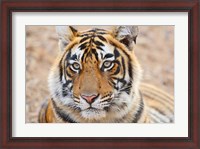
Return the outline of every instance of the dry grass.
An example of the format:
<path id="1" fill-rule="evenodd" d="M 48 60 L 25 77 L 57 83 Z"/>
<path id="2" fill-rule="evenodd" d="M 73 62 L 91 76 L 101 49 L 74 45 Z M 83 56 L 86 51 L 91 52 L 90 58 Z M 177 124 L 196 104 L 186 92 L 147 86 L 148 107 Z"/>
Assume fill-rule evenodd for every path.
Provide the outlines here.
<path id="1" fill-rule="evenodd" d="M 54 26 L 27 26 L 26 29 L 26 123 L 37 122 L 37 118 L 40 106 L 45 99 L 49 98 L 49 92 L 48 88 L 47 79 L 49 71 L 58 51 L 58 44 L 57 46 L 58 38 Z M 171 94 L 175 93 L 174 92 L 174 30 L 174 26 L 140 26 L 140 33 L 137 40 L 137 45 L 135 49 L 135 52 L 143 68 L 144 75 L 143 82 L 147 82 L 156 86 L 162 89 Z"/>

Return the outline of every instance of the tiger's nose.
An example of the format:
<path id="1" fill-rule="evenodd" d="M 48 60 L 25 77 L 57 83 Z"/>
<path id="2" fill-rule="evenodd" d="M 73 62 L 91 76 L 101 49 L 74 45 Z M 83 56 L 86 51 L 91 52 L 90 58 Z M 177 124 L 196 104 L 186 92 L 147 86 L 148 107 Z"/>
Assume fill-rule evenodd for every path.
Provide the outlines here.
<path id="1" fill-rule="evenodd" d="M 85 100 L 86 100 L 87 103 L 91 104 L 92 103 L 97 99 L 98 95 L 97 93 L 97 95 L 93 94 L 94 95 L 81 95 L 81 97 Z"/>

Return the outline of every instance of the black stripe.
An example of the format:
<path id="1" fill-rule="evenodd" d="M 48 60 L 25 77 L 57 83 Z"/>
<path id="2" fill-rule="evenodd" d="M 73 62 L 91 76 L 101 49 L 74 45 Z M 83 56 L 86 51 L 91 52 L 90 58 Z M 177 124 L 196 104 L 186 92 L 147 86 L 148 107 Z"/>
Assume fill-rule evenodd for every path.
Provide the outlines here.
<path id="1" fill-rule="evenodd" d="M 98 41 L 94 41 L 94 43 L 98 46 L 104 46 L 104 44 Z"/>
<path id="2" fill-rule="evenodd" d="M 60 82 L 62 82 L 63 71 L 61 70 L 63 70 L 62 67 L 62 60 L 61 58 L 59 65 L 60 77 L 59 75 L 60 79 Z"/>
<path id="3" fill-rule="evenodd" d="M 122 58 L 122 62 L 123 72 L 123 78 L 121 79 L 124 79 L 125 78 L 126 70 L 124 59 L 125 58 L 121 57 Z"/>
<path id="4" fill-rule="evenodd" d="M 77 60 L 77 55 L 75 54 L 71 56 L 70 60 Z"/>
<path id="5" fill-rule="evenodd" d="M 56 105 L 55 101 L 52 99 L 53 106 L 55 109 L 56 113 L 63 121 L 71 123 L 78 123 L 72 119 L 69 115 L 69 114 L 66 113 Z"/>
<path id="6" fill-rule="evenodd" d="M 81 59 L 83 63 L 84 59 L 85 58 L 86 58 L 86 57 L 88 53 L 89 49 L 87 48 L 84 52 Z M 86 59 L 85 59 L 85 60 L 86 60 Z"/>
<path id="7" fill-rule="evenodd" d="M 80 50 L 82 50 L 86 48 L 88 43 L 86 42 L 84 43 L 79 46 Z"/>
<path id="8" fill-rule="evenodd" d="M 64 77 L 65 81 L 67 80 L 66 77 L 65 69 L 67 68 L 68 62 L 65 60 L 63 72 Z"/>
<path id="9" fill-rule="evenodd" d="M 71 56 L 71 50 L 67 53 L 66 58 L 65 60 L 69 60 L 69 59 Z"/>
<path id="10" fill-rule="evenodd" d="M 108 58 L 114 57 L 114 55 L 109 53 L 105 55 L 103 59 Z"/>
<path id="11" fill-rule="evenodd" d="M 112 75 L 115 75 L 119 73 L 120 71 L 120 66 L 118 66 L 116 70 Z"/>
<path id="12" fill-rule="evenodd" d="M 95 49 L 91 49 L 92 53 L 94 54 L 97 61 L 98 61 L 98 54 Z"/>
<path id="13" fill-rule="evenodd" d="M 140 91 L 140 99 L 141 97 L 140 101 L 140 105 L 139 110 L 138 108 L 136 115 L 135 113 L 134 118 L 132 122 L 135 123 L 137 123 L 139 119 L 140 119 L 144 109 L 143 97 Z"/>
<path id="14" fill-rule="evenodd" d="M 97 46 L 97 50 L 98 49 L 102 51 L 104 51 L 104 49 L 99 46 Z"/>
<path id="15" fill-rule="evenodd" d="M 81 43 L 89 39 L 89 37 L 85 37 L 81 39 L 80 42 Z"/>
<path id="16" fill-rule="evenodd" d="M 126 85 L 126 87 L 124 87 L 125 84 L 121 87 L 122 88 L 121 91 L 123 91 L 126 92 L 127 94 L 130 94 L 130 92 L 132 87 L 132 83 L 130 82 Z M 123 87 L 124 87 L 124 88 Z"/>
<path id="17" fill-rule="evenodd" d="M 114 60 L 113 63 L 115 63 L 119 65 L 120 67 L 120 61 L 118 60 Z"/>
<path id="18" fill-rule="evenodd" d="M 116 84 L 112 79 L 108 81 L 110 82 L 108 83 L 112 83 L 110 84 L 113 85 L 115 88 Z"/>
<path id="19" fill-rule="evenodd" d="M 83 54 L 81 58 L 82 63 L 83 62 L 86 54 L 88 51 L 88 49 L 86 49 Z"/>
<path id="20" fill-rule="evenodd" d="M 107 41 L 103 36 L 99 35 L 97 37 L 103 41 L 107 42 Z"/>
<path id="21" fill-rule="evenodd" d="M 118 50 L 117 51 L 116 46 L 114 50 L 115 59 L 120 56 L 120 54 Z"/>
<path id="22" fill-rule="evenodd" d="M 133 71 L 132 68 L 133 70 L 132 65 L 129 59 L 128 66 L 128 73 L 131 79 L 133 78 L 133 74 L 132 71 Z"/>

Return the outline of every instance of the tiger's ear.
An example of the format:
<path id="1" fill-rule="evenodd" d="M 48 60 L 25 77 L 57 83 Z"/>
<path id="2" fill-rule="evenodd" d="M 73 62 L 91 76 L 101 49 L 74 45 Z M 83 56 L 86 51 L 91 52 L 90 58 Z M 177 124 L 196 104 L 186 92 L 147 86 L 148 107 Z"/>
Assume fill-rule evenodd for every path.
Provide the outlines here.
<path id="1" fill-rule="evenodd" d="M 139 31 L 138 26 L 117 26 L 114 30 L 114 35 L 116 39 L 122 43 L 131 50 L 133 49 L 133 45 L 136 44 L 136 39 Z"/>
<path id="2" fill-rule="evenodd" d="M 77 34 L 78 31 L 73 27 L 71 26 L 56 26 L 56 31 L 58 35 L 59 39 L 59 44 L 60 50 L 64 50 L 64 49 Z"/>

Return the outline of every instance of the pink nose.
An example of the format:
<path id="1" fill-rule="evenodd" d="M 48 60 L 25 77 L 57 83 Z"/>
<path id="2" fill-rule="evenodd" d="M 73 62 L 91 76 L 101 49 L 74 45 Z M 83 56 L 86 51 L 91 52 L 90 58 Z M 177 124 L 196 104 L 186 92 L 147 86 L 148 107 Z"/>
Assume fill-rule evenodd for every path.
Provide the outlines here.
<path id="1" fill-rule="evenodd" d="M 86 95 L 82 95 L 80 96 L 90 104 L 94 102 L 98 95 L 88 95 L 90 96 Z"/>

